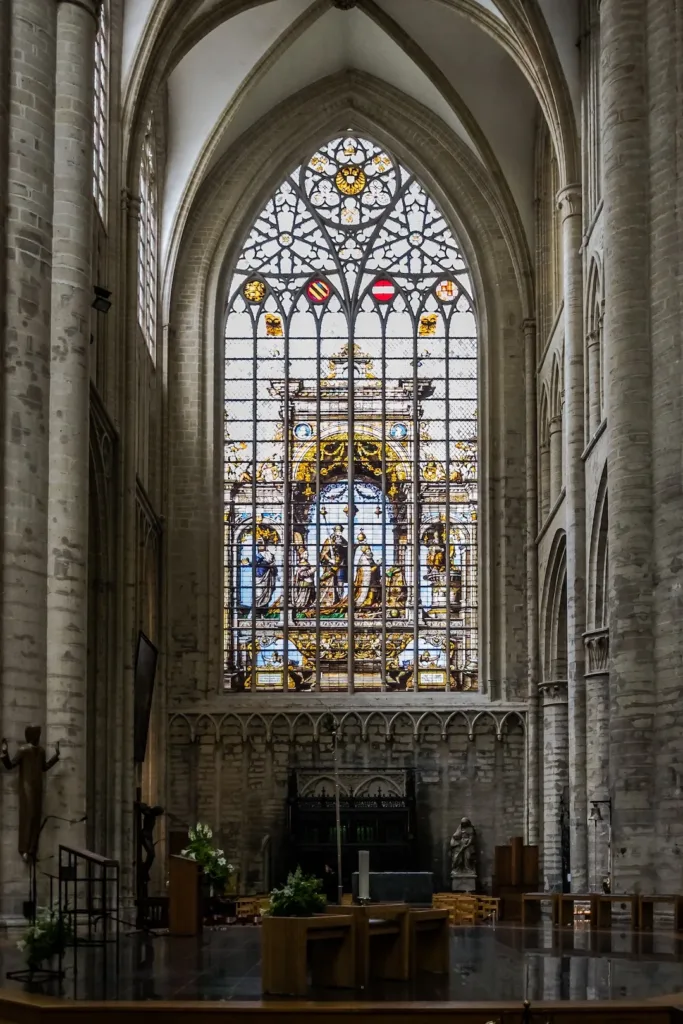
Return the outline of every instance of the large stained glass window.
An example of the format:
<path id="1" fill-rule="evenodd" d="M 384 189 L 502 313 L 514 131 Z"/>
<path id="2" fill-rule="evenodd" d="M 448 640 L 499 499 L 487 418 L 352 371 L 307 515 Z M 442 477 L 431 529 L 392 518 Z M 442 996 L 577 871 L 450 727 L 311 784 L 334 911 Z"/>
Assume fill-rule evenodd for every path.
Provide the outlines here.
<path id="1" fill-rule="evenodd" d="M 225 348 L 225 686 L 259 690 L 476 690 L 478 677 L 477 610 L 477 329 L 470 281 L 463 255 L 443 216 L 416 178 L 385 150 L 365 138 L 336 138 L 315 153 L 285 180 L 259 216 L 238 259 L 228 303 Z"/>

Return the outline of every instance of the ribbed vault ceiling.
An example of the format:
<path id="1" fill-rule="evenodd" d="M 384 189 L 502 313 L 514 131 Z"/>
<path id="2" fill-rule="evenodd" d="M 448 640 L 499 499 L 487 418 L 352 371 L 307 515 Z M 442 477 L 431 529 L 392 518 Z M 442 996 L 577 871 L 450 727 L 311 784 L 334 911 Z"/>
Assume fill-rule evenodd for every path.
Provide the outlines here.
<path id="1" fill-rule="evenodd" d="M 187 29 L 167 78 L 167 159 L 163 199 L 162 246 L 167 250 L 179 213 L 209 170 L 244 132 L 282 101 L 322 79 L 349 68 L 366 72 L 408 95 L 447 125 L 494 175 L 503 175 L 530 241 L 533 223 L 533 139 L 540 106 L 521 68 L 496 37 L 509 32 L 509 20 L 526 18 L 521 0 L 362 0 L 350 10 L 340 10 L 329 0 L 271 0 L 237 3 L 233 0 L 182 0 L 188 7 Z M 540 31 L 554 47 L 573 104 L 578 91 L 578 0 L 538 0 Z M 140 59 L 140 43 L 156 21 L 161 22 L 165 0 L 125 0 L 123 72 L 126 81 Z"/>

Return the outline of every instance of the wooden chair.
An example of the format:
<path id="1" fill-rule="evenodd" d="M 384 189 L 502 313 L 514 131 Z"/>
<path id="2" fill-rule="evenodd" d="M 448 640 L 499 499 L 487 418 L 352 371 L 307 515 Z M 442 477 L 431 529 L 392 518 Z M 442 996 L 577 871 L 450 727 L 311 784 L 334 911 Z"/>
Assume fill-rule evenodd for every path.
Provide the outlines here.
<path id="1" fill-rule="evenodd" d="M 498 919 L 500 901 L 496 898 L 479 896 L 477 898 L 477 921 L 486 921 L 491 920 L 495 923 Z"/>
<path id="2" fill-rule="evenodd" d="M 475 897 L 461 897 L 453 907 L 452 923 L 457 926 L 474 926 L 477 922 L 477 902 Z"/>
<path id="3" fill-rule="evenodd" d="M 242 923 L 247 923 L 250 919 L 253 920 L 261 916 L 261 901 L 259 897 L 242 897 L 235 900 L 236 914 L 236 919 Z"/>

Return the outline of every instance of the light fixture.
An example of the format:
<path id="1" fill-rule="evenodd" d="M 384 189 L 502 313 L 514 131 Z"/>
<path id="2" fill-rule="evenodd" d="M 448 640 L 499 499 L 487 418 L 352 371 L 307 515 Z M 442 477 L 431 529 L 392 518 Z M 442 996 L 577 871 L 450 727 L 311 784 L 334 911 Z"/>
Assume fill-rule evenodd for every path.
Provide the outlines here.
<path id="1" fill-rule="evenodd" d="M 591 810 L 590 808 L 589 820 L 595 821 L 595 822 L 603 820 L 603 815 L 600 809 L 601 806 L 606 806 L 608 811 L 608 819 L 611 823 L 611 799 L 598 800 L 590 800 Z"/>
<path id="2" fill-rule="evenodd" d="M 99 312 L 106 314 L 111 307 L 112 303 L 110 299 L 111 291 L 95 284 L 94 289 L 95 296 L 91 304 L 92 308 Z"/>

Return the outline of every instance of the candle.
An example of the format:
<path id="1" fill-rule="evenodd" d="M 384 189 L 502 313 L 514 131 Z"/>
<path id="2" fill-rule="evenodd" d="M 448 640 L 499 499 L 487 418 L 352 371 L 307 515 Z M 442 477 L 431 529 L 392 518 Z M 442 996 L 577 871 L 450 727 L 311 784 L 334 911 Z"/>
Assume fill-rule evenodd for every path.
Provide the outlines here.
<path id="1" fill-rule="evenodd" d="M 359 900 L 369 900 L 370 895 L 369 890 L 369 851 L 359 851 L 359 877 L 358 896 Z"/>

